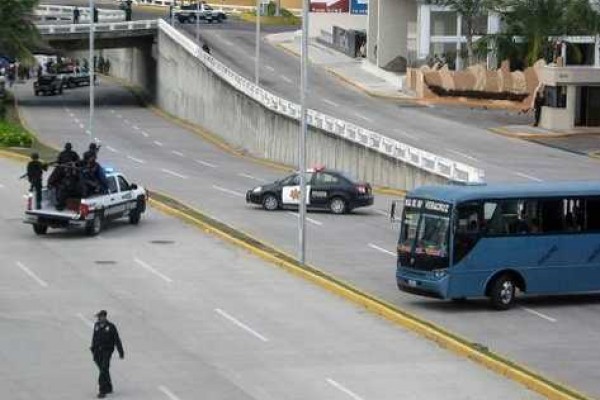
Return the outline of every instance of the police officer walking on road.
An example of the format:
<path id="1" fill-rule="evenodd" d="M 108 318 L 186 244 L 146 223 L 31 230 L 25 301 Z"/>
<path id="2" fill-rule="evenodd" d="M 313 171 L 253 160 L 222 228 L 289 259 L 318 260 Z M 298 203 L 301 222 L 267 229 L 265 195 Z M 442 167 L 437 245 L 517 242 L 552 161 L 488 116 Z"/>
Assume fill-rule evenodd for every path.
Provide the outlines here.
<path id="1" fill-rule="evenodd" d="M 116 346 L 120 359 L 124 359 L 124 351 L 116 326 L 107 319 L 107 310 L 101 310 L 96 315 L 97 321 L 94 325 L 94 329 L 91 349 L 94 360 L 99 370 L 99 389 L 98 398 L 105 398 L 106 394 L 113 393 L 113 388 L 109 370 L 111 357 Z"/>

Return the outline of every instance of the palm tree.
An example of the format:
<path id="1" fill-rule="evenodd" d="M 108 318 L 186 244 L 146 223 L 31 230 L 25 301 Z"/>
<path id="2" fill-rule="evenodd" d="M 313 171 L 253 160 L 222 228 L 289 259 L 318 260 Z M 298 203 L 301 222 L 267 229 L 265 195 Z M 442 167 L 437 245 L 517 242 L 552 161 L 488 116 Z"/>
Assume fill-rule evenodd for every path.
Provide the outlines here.
<path id="1" fill-rule="evenodd" d="M 39 0 L 0 0 L 0 50 L 10 57 L 21 59 L 23 61 L 32 60 L 32 55 L 31 50 L 37 46 L 40 42 L 40 37 L 36 27 L 31 20 L 31 16 Z"/>
<path id="2" fill-rule="evenodd" d="M 465 29 L 462 33 L 466 39 L 468 65 L 473 65 L 475 61 L 475 51 L 473 38 L 476 34 L 476 23 L 478 18 L 487 15 L 488 12 L 495 9 L 496 0 L 430 0 L 428 3 L 447 7 L 461 15 L 463 20 Z"/>

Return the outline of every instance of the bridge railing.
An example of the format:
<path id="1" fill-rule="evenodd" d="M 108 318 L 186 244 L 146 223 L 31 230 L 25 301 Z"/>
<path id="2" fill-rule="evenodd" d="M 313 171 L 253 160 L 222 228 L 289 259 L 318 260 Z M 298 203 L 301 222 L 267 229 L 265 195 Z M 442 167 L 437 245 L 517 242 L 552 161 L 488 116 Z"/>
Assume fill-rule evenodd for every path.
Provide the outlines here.
<path id="1" fill-rule="evenodd" d="M 473 183 L 484 182 L 484 171 L 480 169 L 455 161 L 409 145 L 346 121 L 325 114 L 314 110 L 308 110 L 308 123 L 312 126 L 365 147 L 421 169 L 453 181 Z M 300 120 L 300 105 L 282 98 L 258 86 L 243 77 L 204 51 L 196 43 L 161 19 L 158 24 L 159 29 L 180 45 L 189 53 L 198 59 L 212 71 L 235 88 L 269 109 L 275 112 L 296 120 Z"/>
<path id="2" fill-rule="evenodd" d="M 34 12 L 34 15 L 43 21 L 49 20 L 66 21 L 73 21 L 73 16 L 74 6 L 46 5 L 39 5 Z M 125 12 L 122 10 L 98 9 L 98 22 L 125 21 Z M 80 15 L 79 22 L 90 22 L 91 18 L 88 7 L 79 7 Z"/>
<path id="3" fill-rule="evenodd" d="M 158 20 L 138 20 L 136 21 L 124 22 L 102 23 L 93 24 L 95 25 L 94 32 L 125 31 L 129 30 L 150 29 L 156 29 L 158 26 Z M 91 24 L 70 24 L 68 25 L 37 25 L 38 31 L 43 35 L 52 34 L 89 33 Z"/>

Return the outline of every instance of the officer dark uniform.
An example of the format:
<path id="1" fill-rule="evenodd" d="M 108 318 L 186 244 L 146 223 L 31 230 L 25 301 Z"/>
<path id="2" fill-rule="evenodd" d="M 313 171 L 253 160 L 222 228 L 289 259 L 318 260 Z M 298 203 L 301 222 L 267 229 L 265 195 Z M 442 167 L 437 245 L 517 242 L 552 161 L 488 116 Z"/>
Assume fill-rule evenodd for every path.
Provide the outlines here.
<path id="1" fill-rule="evenodd" d="M 99 389 L 98 398 L 104 398 L 108 393 L 112 393 L 113 389 L 109 370 L 111 357 L 115 347 L 117 348 L 120 358 L 124 359 L 124 351 L 116 326 L 107 320 L 107 310 L 101 310 L 95 315 L 98 319 L 94 326 L 94 330 L 91 348 L 95 362 L 99 370 Z"/>
<path id="2" fill-rule="evenodd" d="M 66 144 L 65 142 L 64 150 L 59 153 L 57 160 L 57 164 L 64 164 L 75 163 L 79 161 L 79 156 L 76 152 L 72 150 L 72 144 L 68 142 Z"/>
<path id="3" fill-rule="evenodd" d="M 41 209 L 42 194 L 43 172 L 47 170 L 47 165 L 43 163 L 39 160 L 39 153 L 31 153 L 31 160 L 27 166 L 27 177 L 30 184 L 30 190 L 34 192 L 36 209 Z"/>
<path id="4" fill-rule="evenodd" d="M 98 145 L 97 147 L 96 143 L 92 142 L 93 143 L 90 143 L 88 151 L 85 152 L 83 156 L 83 161 L 86 165 L 92 158 L 97 158 L 97 157 L 99 150 Z"/>

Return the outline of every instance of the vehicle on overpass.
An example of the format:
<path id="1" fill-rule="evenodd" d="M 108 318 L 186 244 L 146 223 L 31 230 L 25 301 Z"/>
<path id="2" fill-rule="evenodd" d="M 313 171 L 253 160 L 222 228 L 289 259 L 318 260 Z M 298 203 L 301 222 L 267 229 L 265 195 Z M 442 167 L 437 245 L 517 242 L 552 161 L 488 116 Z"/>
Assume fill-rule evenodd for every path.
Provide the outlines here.
<path id="1" fill-rule="evenodd" d="M 227 17 L 223 11 L 214 9 L 210 6 L 203 2 L 202 1 L 199 5 L 195 3 L 179 6 L 174 8 L 174 15 L 180 23 L 185 23 L 187 22 L 192 23 L 196 22 L 196 18 L 199 18 L 199 20 L 211 23 L 215 21 L 219 23 L 223 22 Z"/>
<path id="2" fill-rule="evenodd" d="M 57 207 L 58 197 L 55 189 L 44 188 L 42 192 L 42 203 L 39 209 L 35 208 L 34 194 L 30 192 L 27 201 L 27 208 L 25 212 L 24 222 L 33 225 L 34 232 L 38 235 L 45 235 L 49 228 L 83 228 L 86 234 L 91 236 L 96 235 L 101 231 L 107 222 L 127 216 L 131 224 L 137 225 L 146 209 L 147 193 L 145 189 L 127 181 L 124 175 L 109 169 L 105 169 L 106 181 L 108 189 L 105 193 L 95 194 L 85 198 L 77 197 L 66 198 L 65 206 Z"/>
<path id="3" fill-rule="evenodd" d="M 356 208 L 373 205 L 374 199 L 371 184 L 358 182 L 341 172 L 323 168 L 308 169 L 305 176 L 307 187 L 307 209 L 315 209 L 328 210 L 335 214 L 342 214 L 350 212 Z M 298 208 L 300 196 L 300 173 L 295 173 L 269 184 L 256 187 L 246 193 L 246 202 L 261 205 L 265 210 L 272 211 L 282 208 Z"/>
<path id="4" fill-rule="evenodd" d="M 34 94 L 38 97 L 40 94 L 49 95 L 63 94 L 63 82 L 58 75 L 41 75 L 34 83 Z"/>
<path id="5" fill-rule="evenodd" d="M 493 307 L 502 311 L 513 306 L 517 290 L 528 294 L 545 295 L 600 291 L 600 184 L 596 182 L 563 182 L 558 183 L 546 183 L 464 186 L 455 185 L 422 187 L 410 192 L 404 201 L 401 222 L 401 230 L 397 248 L 397 285 L 400 290 L 421 295 L 456 300 L 477 297 L 488 297 Z M 392 207 L 392 219 L 398 208 L 395 203 Z"/>

